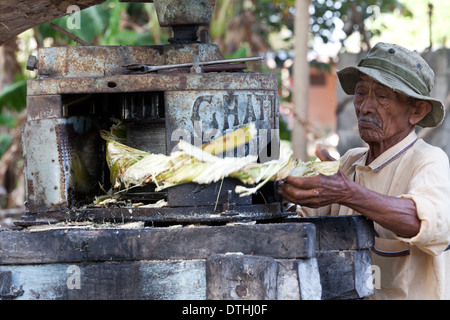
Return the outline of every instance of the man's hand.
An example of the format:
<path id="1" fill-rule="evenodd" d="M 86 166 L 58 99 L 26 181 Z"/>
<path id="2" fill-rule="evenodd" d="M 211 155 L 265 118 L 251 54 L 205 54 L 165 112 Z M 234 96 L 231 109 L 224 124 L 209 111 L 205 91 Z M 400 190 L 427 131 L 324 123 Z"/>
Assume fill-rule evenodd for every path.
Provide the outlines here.
<path id="1" fill-rule="evenodd" d="M 318 145 L 316 147 L 315 153 L 318 158 L 322 161 L 334 161 L 337 160 L 333 158 L 326 149 L 322 148 L 322 146 Z"/>
<path id="2" fill-rule="evenodd" d="M 334 203 L 338 203 L 344 201 L 349 196 L 350 190 L 348 186 L 349 179 L 344 174 L 340 168 L 339 170 L 335 175 L 331 176 L 319 175 L 311 177 L 287 177 L 280 186 L 279 191 L 283 198 L 289 202 L 299 204 L 306 207 L 317 208 Z M 319 159 L 323 161 L 335 161 L 335 159 L 329 154 L 327 150 L 317 146 L 316 149 L 316 154 Z"/>

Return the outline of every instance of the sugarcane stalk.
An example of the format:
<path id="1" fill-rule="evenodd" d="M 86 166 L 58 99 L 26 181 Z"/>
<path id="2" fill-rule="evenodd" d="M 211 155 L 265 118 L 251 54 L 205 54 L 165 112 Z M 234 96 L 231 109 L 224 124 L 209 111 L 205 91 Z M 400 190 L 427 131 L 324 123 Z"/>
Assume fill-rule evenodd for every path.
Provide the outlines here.
<path id="1" fill-rule="evenodd" d="M 207 184 L 219 181 L 227 177 L 238 179 L 248 186 L 237 186 L 235 190 L 241 196 L 247 196 L 253 194 L 269 181 L 282 180 L 289 175 L 296 176 L 309 176 L 317 174 L 325 174 L 330 175 L 336 173 L 340 165 L 338 161 L 305 162 L 292 160 L 292 150 L 280 147 L 280 159 L 262 163 L 257 163 L 257 156 L 235 157 L 220 157 L 216 156 L 249 142 L 256 136 L 256 130 L 254 124 L 250 124 L 226 134 L 199 147 L 194 146 L 182 140 L 177 145 L 179 150 L 168 156 L 163 154 L 154 154 L 132 148 L 118 142 L 120 138 L 112 132 L 102 131 L 101 135 L 107 142 L 107 164 L 110 169 L 111 181 L 115 189 L 135 187 L 151 183 L 156 185 L 156 192 L 173 186 L 192 182 L 200 184 Z M 121 133 L 118 127 L 114 127 L 115 133 Z"/>

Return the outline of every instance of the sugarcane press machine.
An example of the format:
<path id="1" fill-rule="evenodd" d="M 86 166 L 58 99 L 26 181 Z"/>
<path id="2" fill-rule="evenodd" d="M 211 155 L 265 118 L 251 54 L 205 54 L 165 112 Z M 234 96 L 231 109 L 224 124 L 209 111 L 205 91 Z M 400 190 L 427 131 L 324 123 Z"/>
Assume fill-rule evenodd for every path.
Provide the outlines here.
<path id="1" fill-rule="evenodd" d="M 207 185 L 188 183 L 157 192 L 152 184 L 128 190 L 125 195 L 132 204 L 97 208 L 92 202 L 111 188 L 110 173 L 105 159 L 106 145 L 99 132 L 120 123 L 125 132 L 125 144 L 136 149 L 170 155 L 181 138 L 197 146 L 250 123 L 256 124 L 257 136 L 239 151 L 233 150 L 231 156 L 257 155 L 260 163 L 279 158 L 278 87 L 276 75 L 245 71 L 250 63 L 258 63 L 259 57 L 226 60 L 217 45 L 210 43 L 207 29 L 215 7 L 215 0 L 153 0 L 160 25 L 172 29 L 173 35 L 168 44 L 149 46 L 81 46 L 40 48 L 36 57 L 30 56 L 26 67 L 37 72 L 37 79 L 29 80 L 27 90 L 27 119 L 23 131 L 23 150 L 25 162 L 26 214 L 15 224 L 23 230 L 0 232 L 0 278 L 3 282 L 1 296 L 5 298 L 44 299 L 313 299 L 360 298 L 371 294 L 370 248 L 373 236 L 371 222 L 359 216 L 300 218 L 284 210 L 274 182 L 269 183 L 254 196 L 240 197 L 233 191 L 240 182 L 229 179 Z M 167 200 L 167 205 L 158 209 L 145 206 L 160 200 Z M 42 281 L 29 282 L 30 270 L 42 276 Z M 30 230 L 39 226 L 61 226 L 48 229 Z M 80 276 L 69 284 L 68 276 Z M 129 224 L 140 223 L 138 228 L 128 228 Z M 98 227 L 79 226 L 89 222 Z"/>

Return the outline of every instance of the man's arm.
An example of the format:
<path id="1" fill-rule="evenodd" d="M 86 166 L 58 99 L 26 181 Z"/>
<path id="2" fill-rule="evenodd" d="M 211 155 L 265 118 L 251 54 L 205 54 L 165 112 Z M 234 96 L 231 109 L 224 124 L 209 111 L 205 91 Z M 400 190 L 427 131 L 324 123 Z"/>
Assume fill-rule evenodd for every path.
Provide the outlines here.
<path id="1" fill-rule="evenodd" d="M 358 212 L 401 237 L 410 238 L 418 234 L 421 223 L 417 215 L 416 207 L 414 201 L 410 199 L 383 195 L 368 189 L 351 180 L 340 169 L 337 174 L 330 176 L 320 175 L 312 177 L 288 177 L 280 186 L 279 192 L 285 200 L 308 207 L 316 208 L 336 203 L 346 206 Z M 325 150 L 318 150 L 317 154 L 321 160 L 333 160 Z"/>
<path id="2" fill-rule="evenodd" d="M 280 192 L 287 201 L 308 207 L 317 208 L 334 203 L 338 203 L 346 206 L 365 216 L 387 229 L 404 238 L 410 238 L 418 234 L 420 227 L 420 221 L 418 218 L 414 201 L 410 199 L 387 196 L 370 190 L 350 180 L 341 171 L 333 176 L 327 176 L 321 175 L 307 178 L 301 177 L 288 177 L 280 187 Z"/>

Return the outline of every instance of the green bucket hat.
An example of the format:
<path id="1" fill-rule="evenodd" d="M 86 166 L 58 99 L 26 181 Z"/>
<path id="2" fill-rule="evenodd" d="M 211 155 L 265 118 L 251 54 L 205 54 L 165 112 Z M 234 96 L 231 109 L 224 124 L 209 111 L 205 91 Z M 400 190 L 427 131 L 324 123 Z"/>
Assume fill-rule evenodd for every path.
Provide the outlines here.
<path id="1" fill-rule="evenodd" d="M 380 42 L 373 47 L 365 58 L 360 61 L 357 67 L 348 67 L 336 72 L 342 88 L 347 95 L 355 95 L 355 87 L 358 81 L 360 72 L 399 93 L 418 99 L 426 100 L 430 102 L 432 106 L 432 110 L 417 124 L 422 127 L 435 127 L 441 124 L 445 115 L 445 109 L 442 102 L 429 96 L 434 83 L 434 72 L 423 58 L 416 52 L 411 51 L 398 45 Z"/>

